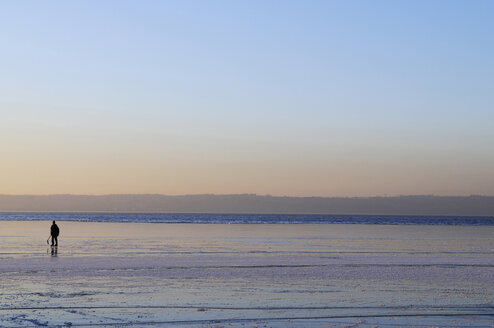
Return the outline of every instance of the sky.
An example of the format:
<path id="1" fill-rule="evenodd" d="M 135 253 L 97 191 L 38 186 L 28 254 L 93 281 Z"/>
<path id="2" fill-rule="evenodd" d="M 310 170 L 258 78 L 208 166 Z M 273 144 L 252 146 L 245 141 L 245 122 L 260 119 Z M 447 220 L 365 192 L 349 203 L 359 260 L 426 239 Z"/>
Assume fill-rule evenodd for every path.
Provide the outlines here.
<path id="1" fill-rule="evenodd" d="M 173 195 L 210 193 L 219 194 L 249 193 L 296 196 L 455 195 L 494 195 L 494 1 L 175 1 L 4 1 L 0 2 L 0 194 L 125 194 L 156 193 Z"/>

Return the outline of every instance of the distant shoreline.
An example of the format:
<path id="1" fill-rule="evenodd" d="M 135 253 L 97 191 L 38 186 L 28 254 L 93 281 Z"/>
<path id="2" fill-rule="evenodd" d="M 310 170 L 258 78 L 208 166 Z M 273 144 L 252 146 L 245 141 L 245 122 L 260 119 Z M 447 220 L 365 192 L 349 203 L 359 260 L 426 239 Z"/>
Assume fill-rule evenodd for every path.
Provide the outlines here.
<path id="1" fill-rule="evenodd" d="M 334 213 L 279 213 L 269 212 L 265 213 L 245 212 L 244 213 L 240 212 L 172 212 L 150 211 L 146 212 L 132 211 L 76 211 L 78 210 L 70 211 L 55 211 L 19 210 L 0 210 L 0 214 L 52 214 L 110 214 L 137 214 L 150 215 L 154 214 L 167 215 L 267 215 L 265 216 L 274 215 L 297 216 L 371 216 L 394 217 L 410 217 L 415 216 L 438 217 L 456 217 L 489 218 L 494 217 L 494 215 L 454 215 L 432 214 L 378 214 Z"/>
<path id="2" fill-rule="evenodd" d="M 410 217 L 415 216 L 438 217 L 455 217 L 462 218 L 460 217 L 483 218 L 492 218 L 494 215 L 458 215 L 426 214 L 366 214 L 346 213 L 347 214 L 336 213 L 264 213 L 244 212 L 246 213 L 238 212 L 163 212 L 157 211 L 153 212 L 149 211 L 148 212 L 128 211 L 54 211 L 20 210 L 0 210 L 0 214 L 63 214 L 137 214 L 150 215 L 154 214 L 167 215 L 268 215 L 305 216 L 371 216 L 394 217 Z"/>
<path id="3" fill-rule="evenodd" d="M 418 215 L 441 216 L 494 216 L 494 196 L 407 196 L 371 197 L 294 197 L 247 194 L 225 195 L 214 195 L 210 194 L 196 195 L 171 196 L 154 194 L 132 195 L 0 195 L 0 212 L 95 213 L 176 213 L 211 214 L 271 214 L 310 215 Z"/>

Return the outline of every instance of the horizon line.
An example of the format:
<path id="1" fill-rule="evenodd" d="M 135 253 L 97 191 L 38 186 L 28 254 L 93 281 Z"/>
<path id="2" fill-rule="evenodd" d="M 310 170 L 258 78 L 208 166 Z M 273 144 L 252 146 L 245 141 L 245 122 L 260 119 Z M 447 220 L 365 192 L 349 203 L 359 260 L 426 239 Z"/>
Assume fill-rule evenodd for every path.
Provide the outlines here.
<path id="1" fill-rule="evenodd" d="M 249 193 L 240 193 L 222 194 L 208 193 L 186 194 L 172 194 L 150 193 L 119 193 L 97 194 L 81 194 L 63 193 L 41 194 L 8 194 L 0 193 L 0 196 L 30 196 L 39 197 L 62 196 L 88 196 L 93 197 L 116 196 L 157 196 L 174 197 L 197 196 L 252 196 L 263 197 L 286 198 L 387 198 L 410 197 L 494 197 L 494 195 L 475 194 L 463 195 L 451 195 L 429 194 L 408 194 L 390 195 L 386 194 L 382 195 L 362 196 L 319 196 L 315 195 L 311 196 L 281 195 L 280 195 Z"/>

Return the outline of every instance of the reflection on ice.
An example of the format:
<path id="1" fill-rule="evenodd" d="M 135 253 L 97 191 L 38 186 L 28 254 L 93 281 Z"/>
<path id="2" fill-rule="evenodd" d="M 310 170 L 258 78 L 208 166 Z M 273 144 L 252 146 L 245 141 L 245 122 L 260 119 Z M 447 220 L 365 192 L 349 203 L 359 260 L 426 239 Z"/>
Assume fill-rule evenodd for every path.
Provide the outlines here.
<path id="1" fill-rule="evenodd" d="M 57 257 L 58 253 L 58 246 L 50 246 L 47 250 L 47 254 L 48 252 L 50 253 L 52 257 Z"/>

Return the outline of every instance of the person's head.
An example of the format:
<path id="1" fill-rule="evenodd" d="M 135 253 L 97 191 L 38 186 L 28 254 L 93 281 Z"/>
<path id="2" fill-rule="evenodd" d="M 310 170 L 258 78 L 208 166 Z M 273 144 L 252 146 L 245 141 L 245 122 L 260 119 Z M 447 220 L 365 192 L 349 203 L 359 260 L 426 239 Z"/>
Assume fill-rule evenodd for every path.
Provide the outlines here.
<path id="1" fill-rule="evenodd" d="M 52 223 L 55 224 L 55 220 L 54 219 Z"/>

